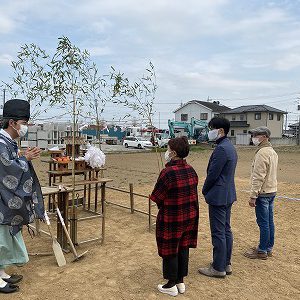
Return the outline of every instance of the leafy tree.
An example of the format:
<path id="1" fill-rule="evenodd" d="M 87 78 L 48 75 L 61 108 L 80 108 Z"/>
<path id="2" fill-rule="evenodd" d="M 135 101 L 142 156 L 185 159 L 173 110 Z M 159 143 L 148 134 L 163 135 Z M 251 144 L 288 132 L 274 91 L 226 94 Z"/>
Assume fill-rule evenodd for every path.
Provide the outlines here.
<path id="1" fill-rule="evenodd" d="M 103 122 L 101 119 L 106 103 L 110 100 L 108 89 L 107 81 L 105 76 L 100 75 L 97 67 L 95 63 L 91 62 L 86 66 L 87 72 L 88 87 L 85 94 L 86 108 L 87 110 L 86 115 L 96 124 L 97 139 L 99 142 L 99 147 L 101 150 L 101 144 L 100 140 L 101 138 L 100 133 L 103 126 Z"/>
<path id="2" fill-rule="evenodd" d="M 153 117 L 155 112 L 154 105 L 157 89 L 156 74 L 154 65 L 150 62 L 145 74 L 131 85 L 129 81 L 121 72 L 116 72 L 116 70 L 112 68 L 111 76 L 116 84 L 114 92 L 113 102 L 118 104 L 122 104 L 127 107 L 138 113 L 142 118 L 142 119 L 147 121 L 147 125 L 152 129 L 152 140 L 155 144 L 155 136 L 153 122 Z M 163 165 L 162 159 L 156 148 L 157 159 L 158 163 L 158 169 L 160 170 Z"/>
<path id="3" fill-rule="evenodd" d="M 13 71 L 13 75 L 10 82 L 4 82 L 4 85 L 10 95 L 15 98 L 25 98 L 31 105 L 31 118 L 34 120 L 42 113 L 47 111 L 47 105 L 49 102 L 49 95 L 51 74 L 48 63 L 49 63 L 49 56 L 45 50 L 34 44 L 24 44 L 18 53 L 16 60 L 11 62 L 11 64 Z"/>

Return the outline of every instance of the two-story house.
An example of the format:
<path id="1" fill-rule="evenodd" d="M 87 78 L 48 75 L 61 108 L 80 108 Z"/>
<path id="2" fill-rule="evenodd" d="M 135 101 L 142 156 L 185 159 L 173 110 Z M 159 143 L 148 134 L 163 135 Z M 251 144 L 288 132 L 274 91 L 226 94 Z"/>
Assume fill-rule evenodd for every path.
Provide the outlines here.
<path id="1" fill-rule="evenodd" d="M 273 138 L 281 138 L 283 133 L 283 129 L 284 115 L 287 112 L 265 105 L 248 105 L 246 106 L 242 106 L 232 109 L 223 112 L 222 115 L 228 119 L 231 124 L 231 128 L 229 133 L 229 137 L 236 137 L 242 134 L 248 134 L 250 130 L 259 126 L 264 126 L 268 127 L 271 131 Z"/>
<path id="2" fill-rule="evenodd" d="M 229 108 L 220 104 L 218 101 L 211 102 L 207 101 L 192 100 L 182 105 L 174 111 L 175 115 L 175 121 L 179 121 L 178 122 L 182 121 L 190 123 L 192 118 L 209 122 L 213 117 L 219 115 L 226 110 L 230 109 Z"/>

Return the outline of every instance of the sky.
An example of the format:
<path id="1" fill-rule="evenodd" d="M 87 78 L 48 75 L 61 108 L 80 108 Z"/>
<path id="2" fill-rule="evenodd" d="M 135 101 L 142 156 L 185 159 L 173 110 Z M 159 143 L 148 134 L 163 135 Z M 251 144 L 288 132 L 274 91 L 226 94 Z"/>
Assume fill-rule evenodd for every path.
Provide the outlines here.
<path id="1" fill-rule="evenodd" d="M 87 49 L 103 74 L 108 74 L 111 65 L 123 72 L 131 78 L 137 78 L 143 74 L 150 61 L 155 65 L 158 89 L 156 93 L 154 123 L 165 128 L 168 119 L 174 118 L 173 111 L 183 103 L 194 99 L 203 100 L 212 99 L 232 108 L 243 105 L 258 104 L 266 104 L 289 112 L 289 123 L 295 122 L 300 114 L 297 110 L 300 94 L 300 0 L 269 1 L 259 0 L 184 0 L 155 0 L 149 1 L 139 0 L 88 0 L 82 1 L 72 0 L 12 0 L 8 1 L 0 0 L 0 81 L 9 81 L 12 74 L 11 61 L 15 59 L 21 45 L 28 43 L 35 43 L 50 53 L 54 52 L 59 37 L 66 36 L 81 49 Z M 127 109 L 111 104 L 107 104 L 102 117 L 107 121 L 118 119 L 127 113 Z M 71 119 L 68 114 L 61 117 L 62 113 L 53 110 L 44 117 L 56 117 L 61 120 Z"/>

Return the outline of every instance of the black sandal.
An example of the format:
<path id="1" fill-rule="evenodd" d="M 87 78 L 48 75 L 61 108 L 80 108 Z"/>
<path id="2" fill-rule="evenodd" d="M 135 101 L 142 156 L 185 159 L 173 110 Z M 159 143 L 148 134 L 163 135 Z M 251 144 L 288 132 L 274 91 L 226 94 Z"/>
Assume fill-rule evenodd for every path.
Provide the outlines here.
<path id="1" fill-rule="evenodd" d="M 20 288 L 16 285 L 6 284 L 6 286 L 2 288 L 0 288 L 0 293 L 7 293 L 5 294 L 17 292 L 19 289 Z"/>
<path id="2" fill-rule="evenodd" d="M 21 275 L 16 274 L 12 274 L 9 278 L 2 278 L 4 281 L 10 284 L 15 284 L 19 282 L 23 279 L 23 276 Z"/>

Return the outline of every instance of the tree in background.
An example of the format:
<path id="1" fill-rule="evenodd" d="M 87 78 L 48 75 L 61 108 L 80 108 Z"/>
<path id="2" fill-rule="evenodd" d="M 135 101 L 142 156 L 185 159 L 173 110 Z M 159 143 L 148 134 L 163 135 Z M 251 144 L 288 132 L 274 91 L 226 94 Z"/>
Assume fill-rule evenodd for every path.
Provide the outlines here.
<path id="1" fill-rule="evenodd" d="M 49 67 L 49 56 L 45 51 L 35 44 L 26 44 L 21 47 L 16 60 L 11 62 L 11 64 L 13 71 L 13 75 L 10 82 L 3 82 L 5 88 L 10 96 L 14 98 L 24 98 L 31 104 L 31 119 L 35 120 L 38 116 L 47 111 L 47 108 L 50 100 L 49 96 L 51 75 L 51 71 Z"/>
<path id="2" fill-rule="evenodd" d="M 156 146 L 156 141 L 153 123 L 153 117 L 155 112 L 154 108 L 154 104 L 156 96 L 157 86 L 156 78 L 156 74 L 154 65 L 150 62 L 145 74 L 131 85 L 129 81 L 121 72 L 116 72 L 115 69 L 112 69 L 111 76 L 116 84 L 116 88 L 114 94 L 113 102 L 118 104 L 122 104 L 127 107 L 138 113 L 147 124 L 146 125 L 152 129 L 151 139 Z M 159 156 L 155 146 L 157 156 L 158 164 L 159 171 L 163 165 L 162 159 L 159 153 Z"/>
<path id="3" fill-rule="evenodd" d="M 89 62 L 86 66 L 87 73 L 88 87 L 85 94 L 85 99 L 86 105 L 85 110 L 88 117 L 95 123 L 96 127 L 96 133 L 97 139 L 99 143 L 99 147 L 101 150 L 101 137 L 100 133 L 104 126 L 103 121 L 101 118 L 105 105 L 110 99 L 108 88 L 107 81 L 104 76 L 100 75 L 97 66 L 94 62 Z M 86 117 L 82 113 L 81 116 Z"/>

